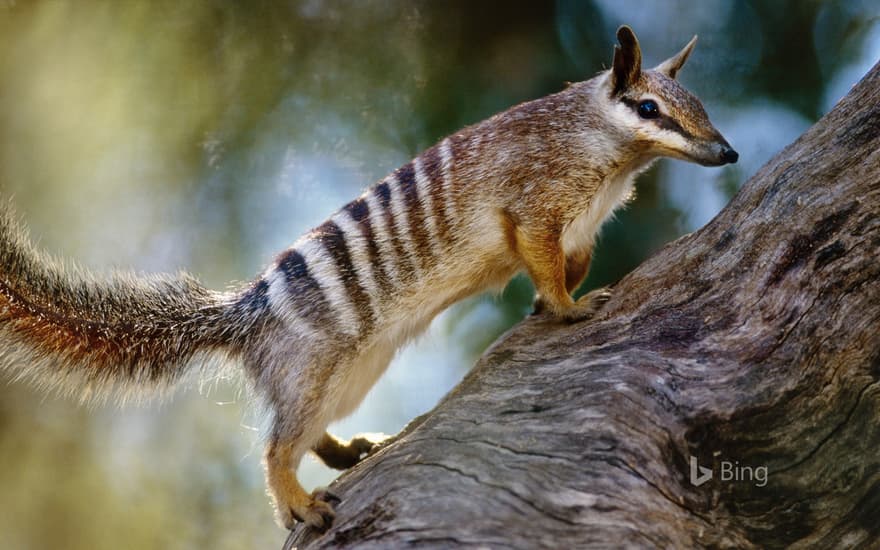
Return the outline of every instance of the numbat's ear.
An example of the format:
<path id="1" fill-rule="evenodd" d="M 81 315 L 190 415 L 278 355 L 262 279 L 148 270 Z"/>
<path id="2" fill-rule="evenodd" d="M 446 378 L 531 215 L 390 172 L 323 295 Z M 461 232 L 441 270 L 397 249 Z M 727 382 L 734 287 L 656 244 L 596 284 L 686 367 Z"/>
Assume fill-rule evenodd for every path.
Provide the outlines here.
<path id="1" fill-rule="evenodd" d="M 641 53 L 638 41 L 631 28 L 624 25 L 619 28 L 616 35 L 620 45 L 615 47 L 614 51 L 612 75 L 612 93 L 616 95 L 627 89 L 637 81 L 641 74 Z"/>
<path id="2" fill-rule="evenodd" d="M 672 79 L 676 79 L 678 73 L 689 57 L 697 41 L 697 37 L 696 34 L 680 52 L 666 60 L 657 66 L 654 70 L 664 74 Z"/>

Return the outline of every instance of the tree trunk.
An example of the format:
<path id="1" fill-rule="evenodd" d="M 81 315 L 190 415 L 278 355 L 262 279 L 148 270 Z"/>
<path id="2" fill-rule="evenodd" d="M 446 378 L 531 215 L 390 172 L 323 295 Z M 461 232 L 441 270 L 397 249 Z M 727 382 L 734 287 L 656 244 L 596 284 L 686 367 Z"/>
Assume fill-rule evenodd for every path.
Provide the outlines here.
<path id="1" fill-rule="evenodd" d="M 302 548 L 430 546 L 461 545 L 510 548 L 657 547 L 825 547 L 859 545 L 880 547 L 880 205 L 880 63 L 832 111 L 749 180 L 728 206 L 707 226 L 672 243 L 617 284 L 612 299 L 595 320 L 565 326 L 540 315 L 522 322 L 491 347 L 461 384 L 432 411 L 409 425 L 394 442 L 341 477 L 330 489 L 340 500 L 334 525 L 325 535 L 298 528 L 287 541 Z"/>

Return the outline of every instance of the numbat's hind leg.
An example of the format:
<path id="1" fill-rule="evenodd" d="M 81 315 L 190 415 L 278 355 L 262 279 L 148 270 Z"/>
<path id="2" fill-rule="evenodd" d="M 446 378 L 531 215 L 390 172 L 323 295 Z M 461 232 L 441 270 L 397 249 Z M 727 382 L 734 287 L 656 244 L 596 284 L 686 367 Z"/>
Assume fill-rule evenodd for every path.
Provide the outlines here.
<path id="1" fill-rule="evenodd" d="M 378 434 L 361 434 L 348 441 L 341 440 L 329 433 L 325 433 L 320 441 L 311 449 L 328 467 L 340 470 L 351 468 L 375 450 L 385 437 Z"/>
<path id="2" fill-rule="evenodd" d="M 264 459 L 269 490 L 276 512 L 277 521 L 288 529 L 292 529 L 297 521 L 303 522 L 316 529 L 323 531 L 330 527 L 335 516 L 332 506 L 321 498 L 323 491 L 316 491 L 312 495 L 306 492 L 296 478 L 295 470 L 307 449 L 302 448 L 301 442 L 294 438 L 282 438 L 276 431 L 272 436 L 267 446 Z"/>

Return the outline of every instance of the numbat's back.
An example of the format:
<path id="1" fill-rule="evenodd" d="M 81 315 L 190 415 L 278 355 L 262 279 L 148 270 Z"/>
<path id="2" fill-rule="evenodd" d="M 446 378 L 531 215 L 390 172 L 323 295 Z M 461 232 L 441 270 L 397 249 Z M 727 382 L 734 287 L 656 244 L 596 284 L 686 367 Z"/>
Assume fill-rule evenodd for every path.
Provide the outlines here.
<path id="1" fill-rule="evenodd" d="M 654 69 L 642 71 L 639 44 L 628 26 L 618 29 L 612 69 L 553 95 L 517 106 L 447 138 L 366 191 L 277 256 L 270 268 L 244 289 L 225 293 L 208 291 L 189 276 L 138 277 L 120 272 L 101 277 L 68 268 L 35 250 L 8 211 L 0 219 L 0 362 L 17 376 L 89 398 L 135 398 L 176 381 L 188 365 L 218 356 L 242 362 L 251 382 L 273 406 L 274 420 L 265 455 L 268 483 L 280 523 L 289 528 L 298 520 L 320 529 L 328 528 L 334 515 L 326 493 L 306 494 L 293 473 L 303 455 L 311 449 L 331 467 L 348 468 L 369 453 L 375 443 L 361 437 L 345 443 L 324 432 L 328 424 L 356 408 L 400 346 L 424 329 L 437 313 L 465 296 L 505 285 L 517 272 L 528 272 L 539 293 L 535 308 L 569 323 L 591 317 L 610 295 L 607 289 L 596 290 L 574 302 L 570 294 L 587 275 L 596 236 L 603 222 L 632 194 L 633 177 L 662 155 L 714 166 L 737 161 L 737 154 L 710 123 L 699 101 L 674 80 L 696 41 Z"/>

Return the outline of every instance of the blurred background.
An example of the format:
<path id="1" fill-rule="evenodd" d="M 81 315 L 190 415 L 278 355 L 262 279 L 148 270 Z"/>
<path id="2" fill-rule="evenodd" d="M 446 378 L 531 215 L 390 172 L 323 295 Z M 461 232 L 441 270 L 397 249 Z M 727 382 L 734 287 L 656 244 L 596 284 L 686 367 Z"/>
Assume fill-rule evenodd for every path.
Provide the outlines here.
<path id="1" fill-rule="evenodd" d="M 587 79 L 610 64 L 616 26 L 630 23 L 640 38 L 647 67 L 678 51 L 696 33 L 701 39 L 680 80 L 702 99 L 714 123 L 740 153 L 740 163 L 716 170 L 664 159 L 639 180 L 638 199 L 605 228 L 586 288 L 615 282 L 665 243 L 708 222 L 755 170 L 830 109 L 880 57 L 880 9 L 875 1 L 552 1 L 324 2 L 34 1 L 0 0 L 0 200 L 11 199 L 41 246 L 97 270 L 190 271 L 215 289 L 253 277 L 278 252 L 373 182 L 447 134 L 519 102 L 557 91 L 568 81 Z M 196 380 L 159 402 L 140 407 L 79 406 L 75 400 L 45 396 L 0 374 L 0 549 L 279 548 L 285 534 L 273 524 L 260 467 L 262 416 L 238 380 Z M 364 431 L 395 432 L 434 404 L 463 376 L 486 346 L 529 311 L 532 289 L 526 278 L 518 278 L 499 296 L 475 297 L 442 315 L 423 338 L 402 352 L 356 414 L 331 429 L 345 437 Z M 299 473 L 309 487 L 328 483 L 335 474 L 308 458 Z"/>

